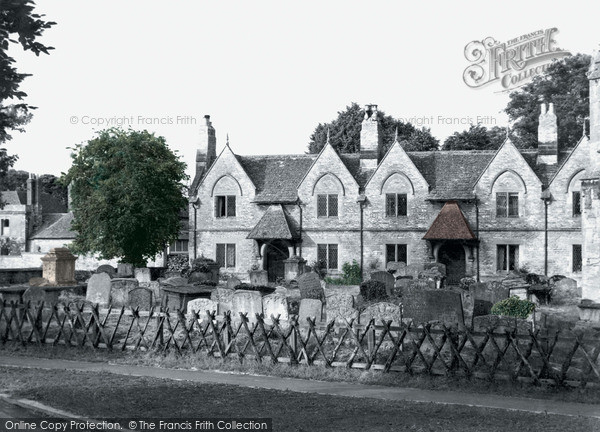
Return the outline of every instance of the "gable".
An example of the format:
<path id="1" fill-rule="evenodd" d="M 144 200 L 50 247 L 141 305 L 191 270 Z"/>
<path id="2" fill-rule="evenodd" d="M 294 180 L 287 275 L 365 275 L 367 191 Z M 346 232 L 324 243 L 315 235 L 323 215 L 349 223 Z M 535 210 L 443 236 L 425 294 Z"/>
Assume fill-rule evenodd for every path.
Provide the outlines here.
<path id="1" fill-rule="evenodd" d="M 198 185 L 197 193 L 200 194 L 200 191 L 212 196 L 214 192 L 220 188 L 225 188 L 222 190 L 230 190 L 236 194 L 252 196 L 255 196 L 256 187 L 228 145 L 227 145 L 213 163 Z"/>
<path id="2" fill-rule="evenodd" d="M 591 168 L 590 157 L 591 147 L 589 138 L 583 136 L 572 151 L 559 167 L 550 182 L 549 188 L 553 194 L 566 193 L 570 188 L 572 186 L 573 180 L 576 176 L 579 177 L 584 170 Z"/>

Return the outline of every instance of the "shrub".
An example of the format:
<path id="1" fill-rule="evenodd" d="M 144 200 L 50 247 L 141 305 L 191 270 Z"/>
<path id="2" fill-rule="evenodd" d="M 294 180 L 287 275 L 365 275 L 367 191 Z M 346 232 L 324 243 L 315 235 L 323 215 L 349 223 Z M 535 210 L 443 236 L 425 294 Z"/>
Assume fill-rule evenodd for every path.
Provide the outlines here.
<path id="1" fill-rule="evenodd" d="M 521 318 L 527 318 L 535 309 L 535 304 L 527 300 L 522 300 L 515 296 L 511 297 L 500 301 L 494 304 L 491 309 L 491 314 Z"/>
<path id="2" fill-rule="evenodd" d="M 368 280 L 360 284 L 360 292 L 362 296 L 365 301 L 378 300 L 383 300 L 387 298 L 387 294 L 385 285 L 383 282 L 375 280 Z"/>
<path id="3" fill-rule="evenodd" d="M 206 273 L 210 271 L 211 269 L 211 265 L 217 264 L 215 263 L 217 262 L 212 259 L 201 256 L 193 261 L 191 267 L 190 272 L 197 272 Z"/>
<path id="4" fill-rule="evenodd" d="M 342 273 L 343 271 L 342 279 L 345 285 L 357 285 L 361 283 L 362 279 L 362 272 L 359 264 L 354 259 L 352 264 L 346 262 L 342 266 Z"/>
<path id="5" fill-rule="evenodd" d="M 168 272 L 178 272 L 181 274 L 185 274 L 189 271 L 190 267 L 189 262 L 189 256 L 186 254 L 172 254 L 168 255 L 167 262 Z"/>
<path id="6" fill-rule="evenodd" d="M 459 284 L 460 288 L 467 290 L 469 290 L 471 286 L 475 284 L 476 283 L 475 279 L 474 279 L 470 277 L 463 277 L 465 278 L 461 278 Z"/>

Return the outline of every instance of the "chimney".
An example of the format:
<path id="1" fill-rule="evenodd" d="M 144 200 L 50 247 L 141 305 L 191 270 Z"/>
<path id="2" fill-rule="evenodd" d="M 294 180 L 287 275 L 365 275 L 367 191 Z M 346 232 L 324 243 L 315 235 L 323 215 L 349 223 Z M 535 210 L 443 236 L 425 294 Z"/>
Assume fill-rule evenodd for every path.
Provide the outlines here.
<path id="1" fill-rule="evenodd" d="M 371 104 L 365 106 L 365 115 L 361 125 L 360 144 L 360 165 L 362 170 L 376 168 L 381 156 L 382 140 L 382 136 L 380 132 L 380 126 L 378 116 L 377 105 Z"/>
<path id="2" fill-rule="evenodd" d="M 542 103 L 539 119 L 538 132 L 538 156 L 537 163 L 547 165 L 555 165 L 558 163 L 557 118 L 554 112 L 554 108 L 553 103 L 549 103 L 547 108 L 545 103 Z"/>
<path id="3" fill-rule="evenodd" d="M 27 192 L 27 205 L 30 206 L 37 204 L 36 199 L 38 195 L 36 190 L 38 185 L 35 179 L 35 175 L 32 173 L 30 173 L 28 178 L 26 182 Z"/>
<path id="4" fill-rule="evenodd" d="M 196 156 L 196 173 L 201 175 L 207 171 L 216 158 L 216 137 L 215 130 L 211 123 L 209 115 L 205 115 L 205 125 L 201 126 L 200 131 L 200 141 Z"/>

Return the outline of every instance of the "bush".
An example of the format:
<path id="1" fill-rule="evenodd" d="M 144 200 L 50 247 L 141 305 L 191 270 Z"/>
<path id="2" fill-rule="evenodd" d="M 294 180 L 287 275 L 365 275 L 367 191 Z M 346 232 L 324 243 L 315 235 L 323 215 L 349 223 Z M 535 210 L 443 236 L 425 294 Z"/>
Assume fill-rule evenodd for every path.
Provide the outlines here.
<path id="1" fill-rule="evenodd" d="M 494 304 L 491 309 L 491 314 L 521 318 L 527 318 L 535 309 L 535 304 L 527 300 L 522 300 L 515 296 L 511 297 L 500 301 Z"/>
<path id="2" fill-rule="evenodd" d="M 469 290 L 471 286 L 472 286 L 476 283 L 475 279 L 474 279 L 470 277 L 463 277 L 465 278 L 461 278 L 459 284 L 460 288 L 467 290 Z"/>
<path id="3" fill-rule="evenodd" d="M 342 279 L 345 285 L 357 285 L 361 283 L 362 279 L 362 272 L 359 264 L 354 259 L 352 264 L 348 263 L 347 262 L 343 264 L 342 269 L 343 274 Z"/>
<path id="4" fill-rule="evenodd" d="M 172 254 L 167 256 L 167 267 L 168 267 L 167 271 L 172 272 L 178 272 L 181 274 L 187 274 L 190 268 L 189 261 L 189 256 L 186 254 Z"/>
<path id="5" fill-rule="evenodd" d="M 191 266 L 190 273 L 193 272 L 197 272 L 206 273 L 210 271 L 211 269 L 211 265 L 217 264 L 215 263 L 217 262 L 212 259 L 201 256 L 193 261 Z"/>
<path id="6" fill-rule="evenodd" d="M 383 300 L 387 298 L 387 294 L 385 285 L 383 282 L 375 280 L 369 280 L 360 284 L 360 292 L 362 296 L 365 301 L 379 300 Z"/>

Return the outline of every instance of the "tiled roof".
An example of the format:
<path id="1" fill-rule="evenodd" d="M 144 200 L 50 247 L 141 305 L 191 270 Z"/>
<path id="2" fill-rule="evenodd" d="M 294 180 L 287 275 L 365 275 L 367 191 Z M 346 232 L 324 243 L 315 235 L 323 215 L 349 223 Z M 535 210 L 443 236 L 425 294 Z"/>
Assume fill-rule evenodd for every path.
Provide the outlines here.
<path id="1" fill-rule="evenodd" d="M 36 231 L 31 238 L 34 239 L 75 239 L 76 233 L 71 230 L 71 223 L 73 220 L 73 213 L 51 213 L 44 215 L 43 224 Z"/>
<path id="2" fill-rule="evenodd" d="M 42 214 L 53 213 L 67 213 L 67 206 L 58 198 L 50 194 L 42 192 L 40 195 L 40 203 L 42 207 Z M 9 205 L 27 205 L 27 192 L 22 190 L 18 191 L 4 191 L 0 192 L 4 202 Z"/>
<path id="3" fill-rule="evenodd" d="M 472 240 L 476 238 L 461 210 L 456 201 L 447 201 L 423 238 L 423 239 L 432 240 Z"/>
<path id="4" fill-rule="evenodd" d="M 1 200 L 7 205 L 22 205 L 26 204 L 26 196 L 24 200 L 22 200 L 23 196 L 22 198 L 21 194 L 17 191 L 2 191 L 1 193 L 0 191 L 1 196 Z"/>
<path id="5" fill-rule="evenodd" d="M 292 225 L 283 208 L 281 205 L 271 205 L 256 225 L 248 235 L 247 239 L 289 239 L 298 238 L 298 232 L 295 226 Z"/>
<path id="6" fill-rule="evenodd" d="M 297 188 L 300 182 L 309 169 L 317 155 L 291 155 L 257 156 L 242 156 L 236 155 L 238 160 L 257 188 L 256 193 L 255 202 L 262 203 L 273 203 L 294 202 L 297 198 Z"/>
<path id="7" fill-rule="evenodd" d="M 341 153 L 340 157 L 342 161 L 361 188 L 363 188 L 375 170 L 376 169 L 361 170 L 360 163 L 360 155 L 357 153 L 350 154 L 346 153 Z"/>

